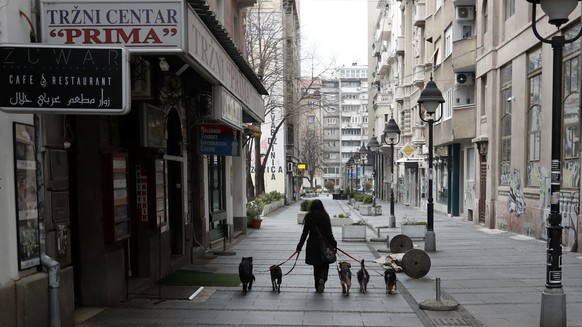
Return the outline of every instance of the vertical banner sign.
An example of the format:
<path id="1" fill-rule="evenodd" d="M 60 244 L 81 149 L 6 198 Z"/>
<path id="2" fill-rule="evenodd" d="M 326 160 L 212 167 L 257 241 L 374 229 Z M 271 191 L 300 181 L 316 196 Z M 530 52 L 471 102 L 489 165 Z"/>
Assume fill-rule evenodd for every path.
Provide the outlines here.
<path id="1" fill-rule="evenodd" d="M 0 110 L 16 113 L 53 113 L 76 114 L 126 114 L 130 109 L 130 83 L 127 51 L 121 47 L 93 47 L 51 46 L 35 44 L 2 44 L 0 48 L 0 87 L 3 95 L 0 99 Z"/>
<path id="2" fill-rule="evenodd" d="M 33 126 L 18 123 L 14 123 L 14 131 L 15 185 L 17 216 L 17 227 L 19 266 L 20 270 L 36 266 L 40 264 L 40 246 L 38 216 L 37 201 L 37 187 L 35 155 L 34 132 Z"/>

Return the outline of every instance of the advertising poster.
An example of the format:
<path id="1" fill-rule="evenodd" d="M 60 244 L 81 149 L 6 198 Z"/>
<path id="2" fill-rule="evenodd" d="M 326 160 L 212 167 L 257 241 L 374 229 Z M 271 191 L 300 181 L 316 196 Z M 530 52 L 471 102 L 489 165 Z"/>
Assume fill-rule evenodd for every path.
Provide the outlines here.
<path id="1" fill-rule="evenodd" d="M 15 185 L 17 216 L 19 268 L 21 270 L 38 265 L 40 262 L 40 243 L 38 225 L 37 194 L 36 171 L 34 135 L 34 130 L 33 126 L 18 123 L 14 123 L 14 147 L 15 169 Z"/>

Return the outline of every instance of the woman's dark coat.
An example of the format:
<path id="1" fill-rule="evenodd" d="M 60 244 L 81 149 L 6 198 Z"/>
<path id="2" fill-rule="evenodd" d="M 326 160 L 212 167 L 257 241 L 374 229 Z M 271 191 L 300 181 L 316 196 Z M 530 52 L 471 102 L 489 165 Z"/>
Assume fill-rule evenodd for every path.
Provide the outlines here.
<path id="1" fill-rule="evenodd" d="M 337 248 L 337 242 L 333 236 L 331 224 L 329 215 L 324 211 L 317 210 L 315 211 L 311 211 L 306 214 L 304 221 L 304 228 L 299 242 L 296 249 L 296 250 L 300 252 L 307 238 L 307 241 L 305 259 L 306 264 L 319 266 L 324 265 L 320 248 L 320 238 L 316 226 L 321 234 L 333 248 Z"/>

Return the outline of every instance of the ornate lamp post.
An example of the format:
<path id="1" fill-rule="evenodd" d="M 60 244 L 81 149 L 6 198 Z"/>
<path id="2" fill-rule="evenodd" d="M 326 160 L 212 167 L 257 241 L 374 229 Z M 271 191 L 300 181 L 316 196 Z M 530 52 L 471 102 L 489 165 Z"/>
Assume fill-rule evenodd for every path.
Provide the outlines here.
<path id="1" fill-rule="evenodd" d="M 433 187 L 433 125 L 435 121 L 439 121 L 442 117 L 442 105 L 445 101 L 441 92 L 436 85 L 431 76 L 430 80 L 421 94 L 417 102 L 421 107 L 419 111 L 419 116 L 421 120 L 428 123 L 429 130 L 428 135 L 428 189 L 427 212 L 427 230 L 425 236 L 425 252 L 436 252 L 436 237 L 434 231 L 434 210 Z M 435 113 L 440 104 L 441 108 L 441 116 L 435 119 Z"/>
<path id="2" fill-rule="evenodd" d="M 548 39 L 542 37 L 538 32 L 536 26 L 536 8 L 538 3 L 547 16 L 550 24 L 554 25 L 559 29 L 561 25 L 569 21 L 568 17 L 576 7 L 579 0 L 526 0 L 533 4 L 532 17 L 532 29 L 535 35 L 541 42 L 551 44 L 553 52 L 552 98 L 551 147 L 551 165 L 550 169 L 551 179 L 551 192 L 550 211 L 547 221 L 547 246 L 546 279 L 545 288 L 542 294 L 540 321 L 540 326 L 566 326 L 567 322 L 566 307 L 566 296 L 562 287 L 562 251 L 561 244 L 562 228 L 561 224 L 562 220 L 559 205 L 561 177 L 562 133 L 561 127 L 562 121 L 562 104 L 563 78 L 562 74 L 563 48 L 565 44 L 571 43 L 579 39 L 582 33 L 582 28 L 574 38 L 567 39 L 559 33 Z"/>
<path id="3" fill-rule="evenodd" d="M 376 185 L 378 185 L 376 182 L 376 177 L 377 173 L 376 170 L 378 163 L 376 159 L 377 159 L 377 154 L 379 150 L 380 146 L 379 142 L 377 140 L 376 136 L 373 136 L 368 143 L 367 146 L 369 150 L 373 155 L 374 160 L 373 161 L 373 181 L 372 179 L 373 185 L 372 187 L 373 191 L 372 197 L 373 199 L 373 213 L 374 217 L 377 214 L 376 209 Z"/>
<path id="4" fill-rule="evenodd" d="M 356 176 L 355 174 L 355 182 L 356 186 L 360 185 L 359 184 L 359 169 L 358 165 L 360 161 L 360 154 L 357 152 L 355 152 L 352 157 L 353 157 L 354 161 L 355 169 Z M 358 188 L 358 187 L 356 187 L 356 191 Z"/>
<path id="5" fill-rule="evenodd" d="M 393 190 L 395 185 L 394 180 L 394 146 L 400 142 L 400 138 L 401 132 L 398 125 L 392 117 L 391 117 L 389 121 L 385 123 L 385 128 L 383 132 L 384 138 L 383 142 L 388 145 L 390 145 L 391 155 L 390 169 L 391 175 L 390 198 L 390 205 L 389 227 L 394 229 L 396 226 L 396 218 L 394 212 L 394 192 Z"/>
<path id="6" fill-rule="evenodd" d="M 349 158 L 346 164 L 349 169 L 349 174 L 348 178 L 349 182 L 348 188 L 349 186 L 349 192 L 350 194 L 353 190 L 353 185 L 352 178 L 354 161 L 353 156 Z"/>
<path id="7" fill-rule="evenodd" d="M 368 151 L 365 145 L 364 146 L 363 143 L 358 152 L 360 156 L 361 160 L 362 172 L 362 190 L 364 190 L 365 180 L 365 167 L 369 158 L 367 157 Z"/>

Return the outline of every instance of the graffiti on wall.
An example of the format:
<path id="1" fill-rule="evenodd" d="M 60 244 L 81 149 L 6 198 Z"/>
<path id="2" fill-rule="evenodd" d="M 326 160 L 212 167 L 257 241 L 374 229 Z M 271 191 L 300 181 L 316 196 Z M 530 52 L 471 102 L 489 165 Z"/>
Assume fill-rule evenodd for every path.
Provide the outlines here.
<path id="1" fill-rule="evenodd" d="M 521 179 L 519 174 L 519 170 L 514 169 L 511 177 L 508 201 L 508 211 L 518 217 L 522 215 L 526 212 L 526 204 L 524 194 L 521 183 Z"/>
<path id="2" fill-rule="evenodd" d="M 559 209 L 562 217 L 562 224 L 563 228 L 562 235 L 562 244 L 566 247 L 574 247 L 576 244 L 578 220 L 578 215 L 580 211 L 580 193 L 578 192 L 560 191 L 560 205 Z M 541 220 L 541 239 L 547 239 L 547 221 L 550 211 L 551 178 L 550 178 L 549 173 L 544 171 L 543 176 L 541 180 L 544 185 L 540 185 L 540 192 L 541 208 L 542 208 L 540 220 Z"/>

